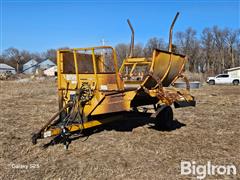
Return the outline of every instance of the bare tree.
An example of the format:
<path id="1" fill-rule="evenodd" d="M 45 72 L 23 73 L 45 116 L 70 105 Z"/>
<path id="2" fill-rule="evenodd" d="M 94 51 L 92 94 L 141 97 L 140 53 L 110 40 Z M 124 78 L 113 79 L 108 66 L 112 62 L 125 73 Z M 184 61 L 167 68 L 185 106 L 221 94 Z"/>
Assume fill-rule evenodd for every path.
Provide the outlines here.
<path id="1" fill-rule="evenodd" d="M 35 59 L 36 61 L 40 61 L 44 59 L 45 59 L 45 57 L 43 53 L 36 52 L 32 52 L 34 53 L 31 53 L 31 59 Z"/>
<path id="2" fill-rule="evenodd" d="M 134 48 L 134 57 L 144 57 L 143 47 L 142 44 L 139 43 L 135 45 Z"/>
<path id="3" fill-rule="evenodd" d="M 144 53 L 145 57 L 151 57 L 154 49 L 164 49 L 166 48 L 165 43 L 163 39 L 159 39 L 155 37 L 151 38 L 150 38 L 146 44 L 144 49 Z"/>
<path id="4" fill-rule="evenodd" d="M 235 57 L 234 57 L 235 55 L 234 50 L 237 49 L 237 38 L 239 38 L 240 32 L 239 30 L 233 30 L 227 29 L 225 30 L 226 32 L 226 38 L 225 36 L 226 43 L 228 47 L 228 52 L 231 58 L 231 66 L 234 67 L 235 67 Z"/>
<path id="5" fill-rule="evenodd" d="M 3 55 L 0 55 L 0 63 L 4 63 L 5 61 L 5 59 Z"/>
<path id="6" fill-rule="evenodd" d="M 3 56 L 4 57 L 6 62 L 10 65 L 16 68 L 17 68 L 17 73 L 19 70 L 20 58 L 20 54 L 19 50 L 13 47 L 11 47 L 9 48 L 5 50 L 4 49 Z"/>
<path id="7" fill-rule="evenodd" d="M 201 62 L 200 55 L 200 42 L 197 40 L 196 35 L 196 31 L 191 28 L 188 28 L 186 31 L 182 32 L 177 32 L 175 36 L 176 38 L 176 45 L 177 43 L 179 53 L 182 53 L 187 55 L 189 59 L 189 61 L 187 67 L 189 71 L 197 71 L 199 70 L 199 66 L 197 65 Z"/>
<path id="8" fill-rule="evenodd" d="M 222 30 L 220 29 L 216 26 L 214 26 L 213 29 L 213 35 L 217 51 L 218 51 L 218 57 L 220 60 L 220 66 L 218 68 L 218 72 L 223 72 L 223 71 L 225 68 L 225 51 L 224 53 L 225 49 L 225 44 L 227 32 L 226 30 Z"/>
<path id="9" fill-rule="evenodd" d="M 202 51 L 203 57 L 205 60 L 206 67 L 206 71 L 208 72 L 213 68 L 214 60 L 214 39 L 212 31 L 210 28 L 206 28 L 202 31 L 201 40 L 201 44 L 203 52 Z"/>
<path id="10" fill-rule="evenodd" d="M 13 47 L 11 47 L 9 48 L 5 50 L 4 50 L 3 54 L 6 59 L 9 60 L 16 60 L 17 58 L 20 54 L 19 50 Z"/>
<path id="11" fill-rule="evenodd" d="M 240 66 L 240 37 L 238 36 L 236 49 L 235 52 L 236 56 L 236 60 L 235 63 L 236 61 L 236 66 Z"/>
<path id="12" fill-rule="evenodd" d="M 43 53 L 44 59 L 49 59 L 53 61 L 54 62 L 56 62 L 57 54 L 57 50 L 55 49 L 48 49 L 47 51 Z"/>
<path id="13" fill-rule="evenodd" d="M 20 56 L 23 58 L 21 58 L 24 63 L 28 61 L 32 58 L 31 55 L 31 53 L 30 52 L 26 50 L 22 50 L 21 52 L 20 50 Z"/>
<path id="14" fill-rule="evenodd" d="M 120 43 L 121 44 L 117 44 L 115 47 L 116 52 L 118 61 L 118 65 L 121 65 L 124 59 L 128 56 L 129 46 L 128 44 Z"/>

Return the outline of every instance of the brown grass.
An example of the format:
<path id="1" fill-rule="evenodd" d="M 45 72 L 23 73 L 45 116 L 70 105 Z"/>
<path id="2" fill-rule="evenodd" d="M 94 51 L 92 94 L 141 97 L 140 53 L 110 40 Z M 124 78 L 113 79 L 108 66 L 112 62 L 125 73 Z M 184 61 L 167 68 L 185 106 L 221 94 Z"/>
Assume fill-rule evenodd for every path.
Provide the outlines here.
<path id="1" fill-rule="evenodd" d="M 75 140 L 70 145 L 69 150 L 64 150 L 63 145 L 58 145 L 52 146 L 45 150 L 41 148 L 43 144 L 48 142 L 49 139 L 43 140 L 34 146 L 31 143 L 31 133 L 40 127 L 57 109 L 56 83 L 53 81 L 34 81 L 17 83 L 16 81 L 0 81 L 1 123 L 1 159 L 0 163 L 1 172 L 0 179 L 94 179 L 180 179 L 193 178 L 194 176 L 184 176 L 180 175 L 180 160 L 187 160 L 195 161 L 200 164 L 205 164 L 210 161 L 214 164 L 229 164 L 233 163 L 238 166 L 238 175 L 231 177 L 235 179 L 240 178 L 239 172 L 240 156 L 240 134 L 239 130 L 240 124 L 240 117 L 239 113 L 240 105 L 240 86 L 205 86 L 192 92 L 196 96 L 197 102 L 197 108 L 175 109 L 175 118 L 180 122 L 187 125 L 173 131 L 159 131 L 151 128 L 147 125 L 133 129 L 133 131 L 126 131 L 106 130 L 92 135 L 85 141 L 82 139 Z M 24 165 L 37 164 L 40 168 L 22 169 L 15 169 L 10 166 L 13 164 L 20 164 Z M 229 176 L 212 176 L 208 179 L 225 179 L 230 178 Z"/>

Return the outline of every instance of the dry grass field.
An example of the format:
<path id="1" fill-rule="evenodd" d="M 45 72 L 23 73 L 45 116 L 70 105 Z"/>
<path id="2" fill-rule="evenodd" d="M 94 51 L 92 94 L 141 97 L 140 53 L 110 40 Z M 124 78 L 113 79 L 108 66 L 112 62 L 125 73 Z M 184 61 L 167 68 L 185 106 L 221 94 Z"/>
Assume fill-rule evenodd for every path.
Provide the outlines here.
<path id="1" fill-rule="evenodd" d="M 55 80 L 32 80 L 28 82 L 6 81 L 0 81 L 1 123 L 1 143 L 0 147 L 1 157 L 0 161 L 1 169 L 0 179 L 102 179 L 196 179 L 194 175 L 184 176 L 180 174 L 180 164 L 181 160 L 195 161 L 199 164 L 206 164 L 209 160 L 213 164 L 233 164 L 237 166 L 237 176 L 207 176 L 207 179 L 240 179 L 239 173 L 240 169 L 240 115 L 239 111 L 240 107 L 240 86 L 210 86 L 206 85 L 197 90 L 193 90 L 192 93 L 196 98 L 197 104 L 196 108 L 191 107 L 180 109 L 174 109 L 174 118 L 179 122 L 186 125 L 171 131 L 162 131 L 152 128 L 148 125 L 140 126 L 135 128 L 131 131 L 119 131 L 114 128 L 100 131 L 89 136 L 88 139 L 84 138 L 77 139 L 71 143 L 68 150 L 64 150 L 62 143 L 45 149 L 41 147 L 51 139 L 40 140 L 37 145 L 31 145 L 31 133 L 38 129 L 56 112 L 58 107 L 57 103 L 56 84 Z M 16 168 L 15 165 L 25 165 L 28 169 L 20 168 Z"/>

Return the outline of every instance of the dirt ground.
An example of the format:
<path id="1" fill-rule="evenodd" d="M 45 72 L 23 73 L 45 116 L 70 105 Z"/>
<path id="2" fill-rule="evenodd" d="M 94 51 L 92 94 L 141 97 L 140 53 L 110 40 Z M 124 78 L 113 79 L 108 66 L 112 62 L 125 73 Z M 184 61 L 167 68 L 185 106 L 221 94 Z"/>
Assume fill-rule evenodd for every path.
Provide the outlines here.
<path id="1" fill-rule="evenodd" d="M 100 131 L 85 138 L 81 138 L 72 142 L 68 150 L 64 150 L 62 143 L 45 149 L 41 147 L 51 139 L 40 140 L 37 145 L 31 145 L 31 133 L 39 128 L 56 112 L 58 107 L 57 103 L 56 84 L 55 80 L 32 80 L 30 81 L 0 81 L 1 123 L 1 143 L 0 147 L 1 151 L 1 158 L 0 163 L 1 167 L 0 179 L 194 179 L 197 177 L 193 175 L 184 176 L 180 174 L 180 161 L 194 161 L 198 164 L 206 164 L 210 160 L 212 164 L 219 165 L 223 165 L 234 164 L 237 168 L 237 176 L 207 176 L 207 179 L 240 179 L 240 133 L 239 129 L 240 125 L 240 86 L 210 86 L 206 85 L 197 90 L 193 90 L 192 93 L 196 98 L 197 104 L 196 108 L 191 107 L 180 109 L 174 109 L 174 117 L 181 127 L 171 131 L 163 131 L 157 130 L 146 124 L 142 126 L 136 127 L 131 130 L 123 130 L 119 131 L 114 128 Z"/>

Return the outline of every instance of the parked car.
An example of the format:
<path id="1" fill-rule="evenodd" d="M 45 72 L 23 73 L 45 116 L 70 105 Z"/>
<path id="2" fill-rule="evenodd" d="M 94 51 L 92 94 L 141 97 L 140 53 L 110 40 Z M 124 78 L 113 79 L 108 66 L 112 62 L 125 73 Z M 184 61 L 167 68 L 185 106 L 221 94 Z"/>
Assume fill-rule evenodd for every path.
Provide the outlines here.
<path id="1" fill-rule="evenodd" d="M 220 74 L 214 77 L 209 77 L 207 78 L 207 82 L 209 85 L 222 84 L 229 84 L 238 85 L 240 81 L 240 78 L 236 77 L 233 77 L 228 74 Z"/>

